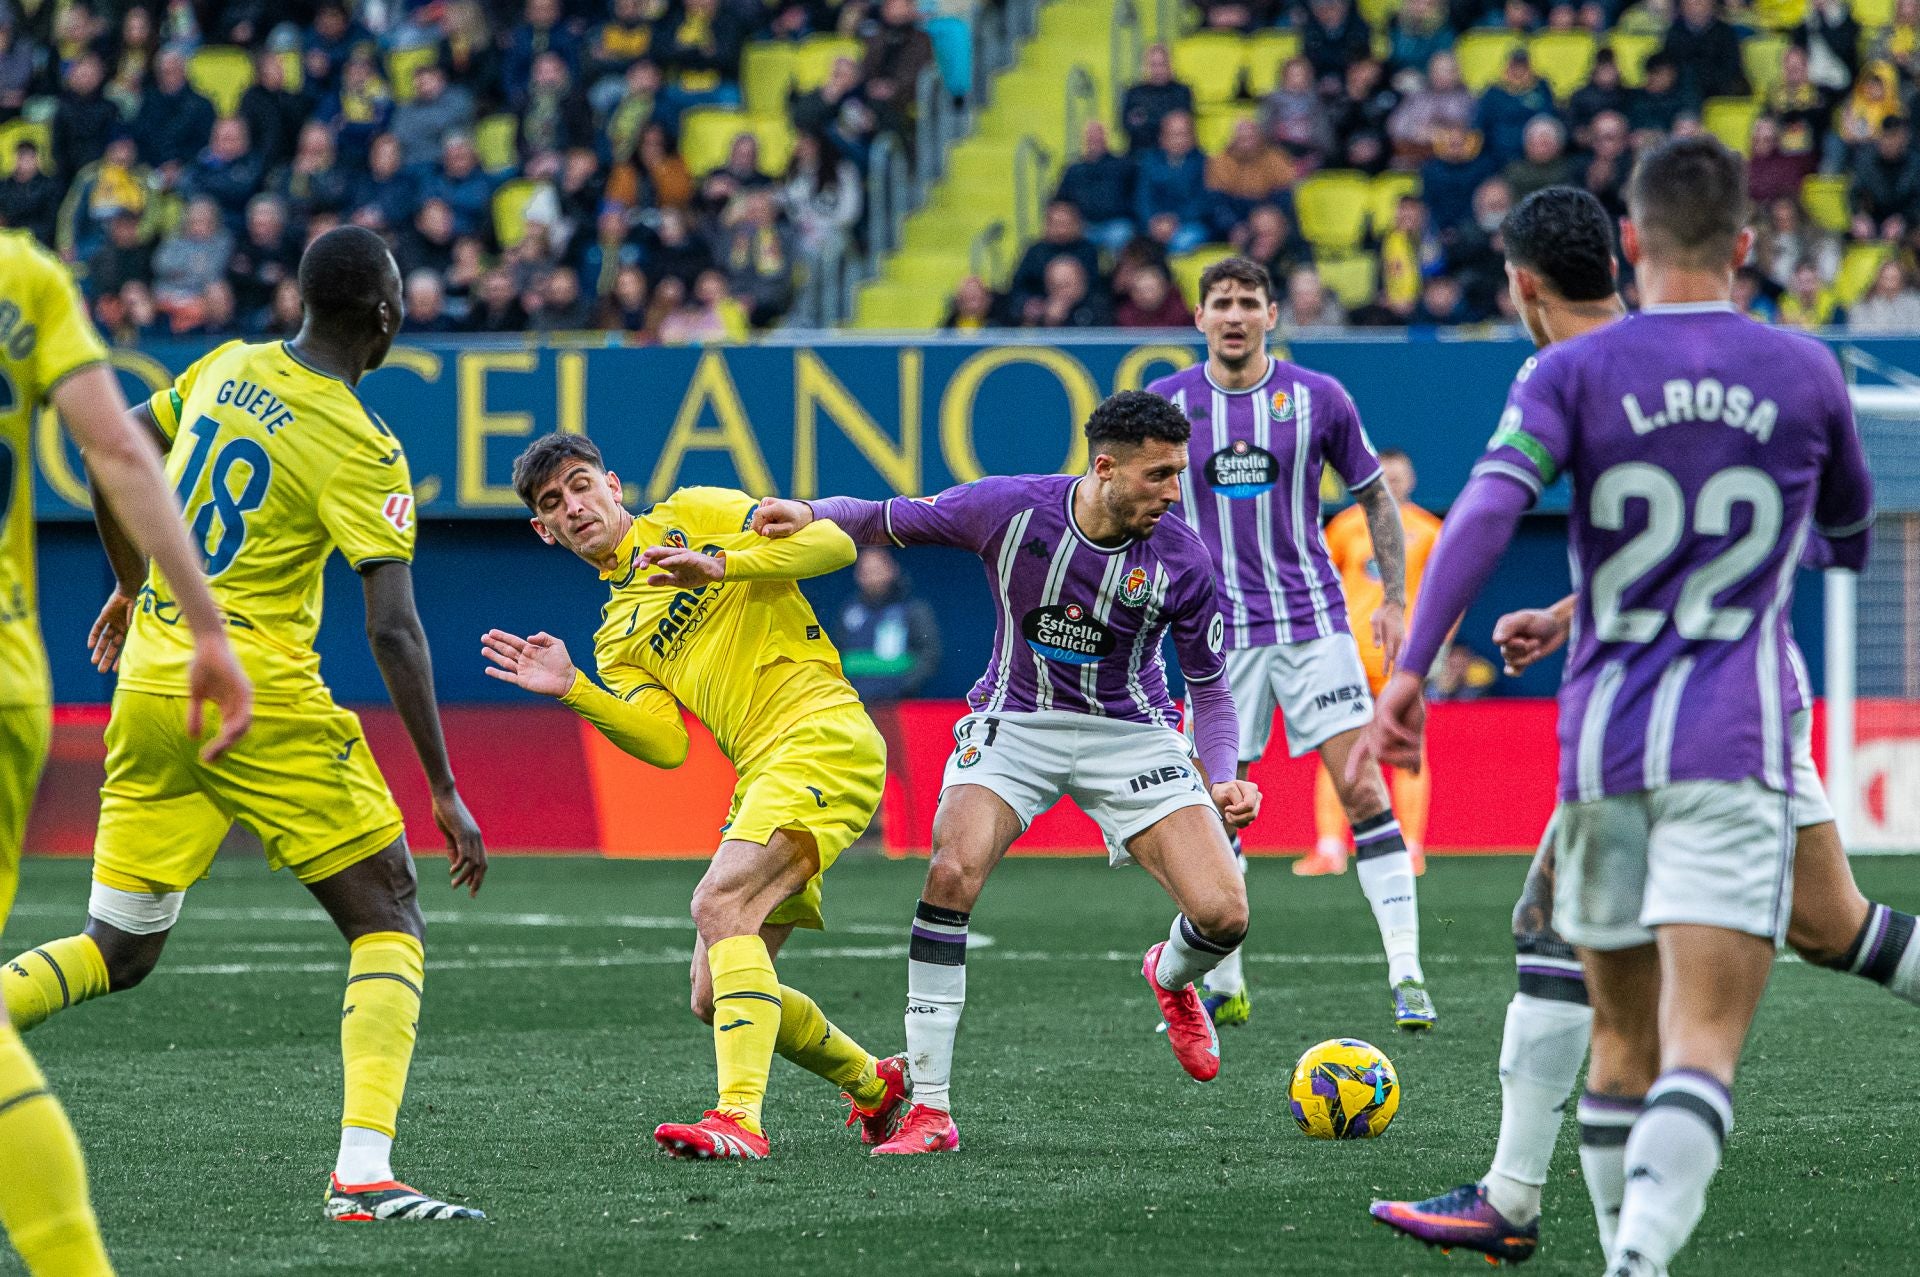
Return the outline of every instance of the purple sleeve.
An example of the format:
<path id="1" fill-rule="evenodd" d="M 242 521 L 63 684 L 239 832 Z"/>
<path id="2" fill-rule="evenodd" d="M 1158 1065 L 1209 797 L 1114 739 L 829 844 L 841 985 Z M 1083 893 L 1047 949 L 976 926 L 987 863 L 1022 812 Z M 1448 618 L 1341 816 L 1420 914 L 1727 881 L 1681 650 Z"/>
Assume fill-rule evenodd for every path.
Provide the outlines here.
<path id="1" fill-rule="evenodd" d="M 1190 683 L 1188 689 L 1188 713 L 1192 716 L 1195 751 L 1211 785 L 1235 779 L 1237 774 L 1239 731 L 1236 709 L 1225 679 L 1205 683 Z"/>
<path id="2" fill-rule="evenodd" d="M 1535 493 L 1522 481 L 1502 471 L 1482 470 L 1476 471 L 1449 512 L 1424 576 L 1411 634 L 1399 660 L 1399 667 L 1422 677 L 1433 664 L 1450 631 L 1484 585 L 1512 537 L 1522 514 L 1531 506 Z"/>
<path id="3" fill-rule="evenodd" d="M 1811 531 L 1828 544 L 1827 566 L 1859 570 L 1866 565 L 1872 526 L 1875 519 L 1873 485 L 1852 411 L 1851 400 L 1836 361 L 1824 351 L 1820 352 L 1830 385 L 1827 390 L 1831 411 L 1830 450 L 1818 484 Z"/>
<path id="4" fill-rule="evenodd" d="M 831 497 L 807 502 L 816 519 L 833 521 L 859 545 L 885 545 L 890 539 L 885 530 L 883 512 L 886 503 L 847 497 Z"/>
<path id="5" fill-rule="evenodd" d="M 1007 517 L 1007 483 L 990 478 L 956 486 L 929 497 L 897 497 L 879 503 L 846 497 L 832 497 L 808 502 L 817 518 L 834 520 L 859 544 L 944 545 L 980 552 Z"/>
<path id="6" fill-rule="evenodd" d="M 1510 390 L 1508 400 L 1495 431 L 1473 473 L 1502 473 L 1525 487 L 1536 497 L 1556 480 L 1570 453 L 1570 430 L 1560 372 L 1569 366 L 1567 360 L 1533 357 L 1522 366 Z"/>
<path id="7" fill-rule="evenodd" d="M 1326 418 L 1329 424 L 1325 455 L 1350 489 L 1356 491 L 1368 486 L 1381 476 L 1381 464 L 1362 423 L 1356 407 L 1343 388 L 1333 383 L 1326 392 L 1334 399 Z"/>

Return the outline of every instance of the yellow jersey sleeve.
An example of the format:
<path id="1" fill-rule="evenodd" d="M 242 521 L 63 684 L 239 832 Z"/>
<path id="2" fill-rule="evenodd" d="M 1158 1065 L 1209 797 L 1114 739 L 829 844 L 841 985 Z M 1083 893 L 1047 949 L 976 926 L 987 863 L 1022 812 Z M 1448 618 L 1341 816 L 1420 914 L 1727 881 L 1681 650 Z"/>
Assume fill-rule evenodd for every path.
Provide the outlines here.
<path id="1" fill-rule="evenodd" d="M 411 562 L 415 553 L 416 523 L 410 473 L 404 456 L 396 444 L 387 455 L 380 455 L 370 443 L 354 448 L 329 478 L 318 503 L 318 517 L 349 564 L 357 570 L 382 561 Z"/>
<path id="2" fill-rule="evenodd" d="M 46 251 L 38 249 L 31 255 L 36 267 L 32 274 L 38 291 L 35 305 L 27 311 L 38 334 L 30 359 L 32 380 L 44 398 L 61 380 L 82 368 L 107 360 L 107 349 L 89 317 L 86 306 L 69 271 Z"/>
<path id="3" fill-rule="evenodd" d="M 650 674 L 631 665 L 612 665 L 600 671 L 608 686 L 603 688 L 577 669 L 572 688 L 560 699 L 624 752 L 654 766 L 671 769 L 684 762 L 690 745 L 680 705 Z"/>
<path id="4" fill-rule="evenodd" d="M 660 506 L 653 517 L 657 520 L 667 520 L 683 528 L 689 535 L 712 536 L 737 533 L 747 529 L 758 501 L 740 490 L 697 486 L 679 489 Z"/>
<path id="5" fill-rule="evenodd" d="M 225 343 L 191 364 L 179 375 L 171 386 L 159 390 L 147 400 L 147 406 L 157 426 L 169 441 L 174 440 L 182 425 L 183 407 L 205 369 L 230 350 L 244 344 L 238 340 Z"/>

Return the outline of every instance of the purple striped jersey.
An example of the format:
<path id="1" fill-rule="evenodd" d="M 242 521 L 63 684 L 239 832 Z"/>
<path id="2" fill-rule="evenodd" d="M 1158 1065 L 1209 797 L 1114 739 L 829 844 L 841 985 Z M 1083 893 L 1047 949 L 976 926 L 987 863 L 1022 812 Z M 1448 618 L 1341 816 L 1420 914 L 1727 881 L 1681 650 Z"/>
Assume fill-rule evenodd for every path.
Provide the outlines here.
<path id="1" fill-rule="evenodd" d="M 1585 800 L 1688 780 L 1757 780 L 1774 791 L 1791 789 L 1790 716 L 1805 700 L 1804 670 L 1788 623 L 1795 572 L 1810 532 L 1824 537 L 1841 567 L 1864 564 L 1873 492 L 1842 374 L 1832 354 L 1815 339 L 1753 322 L 1720 304 L 1657 307 L 1549 349 L 1523 367 L 1477 475 L 1504 475 L 1536 495 L 1565 470 L 1572 486 L 1570 556 L 1579 599 L 1559 701 L 1562 799 Z"/>
<path id="2" fill-rule="evenodd" d="M 952 546 L 974 552 L 984 564 L 997 613 L 993 657 L 967 697 L 973 710 L 1001 712 L 1068 711 L 1178 728 L 1180 719 L 1168 692 L 1161 642 L 1170 629 L 1183 675 L 1190 683 L 1210 683 L 1223 675 L 1223 623 L 1216 599 L 1212 562 L 1197 536 L 1176 518 L 1163 518 L 1149 536 L 1105 547 L 1084 537 L 1071 515 L 1076 475 L 989 477 L 924 498 L 896 498 L 880 503 L 838 497 L 812 502 L 817 517 L 835 519 L 857 542 Z"/>
<path id="3" fill-rule="evenodd" d="M 1322 471 L 1328 463 L 1356 492 L 1379 480 L 1381 466 L 1349 395 L 1334 378 L 1270 357 L 1266 376 L 1249 391 L 1226 391 L 1213 382 L 1202 363 L 1152 383 L 1147 389 L 1170 400 L 1188 417 L 1192 430 L 1179 514 L 1200 536 L 1218 569 L 1229 648 L 1236 649 L 1300 642 L 1349 632 L 1344 599 L 1320 529 Z"/>

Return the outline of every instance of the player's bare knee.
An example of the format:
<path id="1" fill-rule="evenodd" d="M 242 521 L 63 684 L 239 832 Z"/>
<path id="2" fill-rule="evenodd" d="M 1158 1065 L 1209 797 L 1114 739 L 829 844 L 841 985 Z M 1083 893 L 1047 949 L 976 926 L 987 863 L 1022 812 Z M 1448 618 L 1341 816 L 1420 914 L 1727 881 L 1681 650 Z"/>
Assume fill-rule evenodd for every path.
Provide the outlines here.
<path id="1" fill-rule="evenodd" d="M 1249 925 L 1249 913 L 1244 895 L 1223 894 L 1218 898 L 1186 911 L 1188 919 L 1200 933 L 1208 939 L 1224 946 L 1238 946 L 1246 936 Z"/>
<path id="2" fill-rule="evenodd" d="M 714 1020 L 714 1005 L 710 989 L 696 987 L 692 992 L 690 999 L 690 1008 L 694 1017 L 702 1023 L 710 1026 Z"/>
<path id="3" fill-rule="evenodd" d="M 117 992 L 137 987 L 157 967 L 169 932 L 164 931 L 148 934 L 132 934 L 93 918 L 85 931 L 99 950 L 108 975 L 108 989 Z"/>
<path id="4" fill-rule="evenodd" d="M 958 853 L 935 847 L 922 895 L 930 904 L 970 911 L 982 890 L 986 876 L 984 868 L 969 862 L 968 858 Z"/>

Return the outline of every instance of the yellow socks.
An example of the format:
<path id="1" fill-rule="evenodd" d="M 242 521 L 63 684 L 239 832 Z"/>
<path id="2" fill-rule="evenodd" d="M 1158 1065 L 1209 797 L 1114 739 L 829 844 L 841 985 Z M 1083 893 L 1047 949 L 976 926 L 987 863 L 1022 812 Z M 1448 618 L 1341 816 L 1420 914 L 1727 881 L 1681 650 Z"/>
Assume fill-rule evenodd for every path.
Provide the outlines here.
<path id="1" fill-rule="evenodd" d="M 113 1277 L 89 1199 L 83 1154 L 67 1118 L 14 1029 L 0 1024 L 0 1223 L 33 1277 Z"/>
<path id="2" fill-rule="evenodd" d="M 876 1058 L 834 1026 L 807 994 L 782 984 L 779 988 L 782 1009 L 775 1048 L 782 1057 L 842 1088 L 861 1108 L 870 1109 L 883 1097 L 886 1088 L 875 1072 Z"/>
<path id="3" fill-rule="evenodd" d="M 27 1031 L 68 1007 L 109 992 L 107 965 L 93 939 L 83 934 L 62 938 L 19 954 L 0 969 L 0 996 L 4 996 L 13 1029 Z"/>
<path id="4" fill-rule="evenodd" d="M 343 1126 L 362 1128 L 393 1137 L 415 1042 L 424 981 L 424 953 L 420 940 L 400 932 L 377 932 L 352 941 L 350 967 L 342 1014 L 341 1037 L 344 1078 Z"/>
<path id="5" fill-rule="evenodd" d="M 739 1115 L 743 1124 L 758 1134 L 772 1059 L 783 1021 L 781 993 L 769 952 L 757 934 L 728 937 L 710 945 L 707 956 L 713 985 L 715 1051 L 719 1088 L 718 1109 Z"/>

